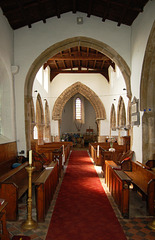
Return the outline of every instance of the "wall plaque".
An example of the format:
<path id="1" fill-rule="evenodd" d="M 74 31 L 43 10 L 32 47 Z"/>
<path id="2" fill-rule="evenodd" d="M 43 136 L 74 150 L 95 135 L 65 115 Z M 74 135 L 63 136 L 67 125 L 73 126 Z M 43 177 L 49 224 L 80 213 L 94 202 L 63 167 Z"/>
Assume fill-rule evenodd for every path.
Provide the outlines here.
<path id="1" fill-rule="evenodd" d="M 139 104 L 139 100 L 134 97 L 133 101 L 131 103 L 131 122 L 132 126 L 137 125 L 137 126 L 140 125 L 140 119 Z"/>

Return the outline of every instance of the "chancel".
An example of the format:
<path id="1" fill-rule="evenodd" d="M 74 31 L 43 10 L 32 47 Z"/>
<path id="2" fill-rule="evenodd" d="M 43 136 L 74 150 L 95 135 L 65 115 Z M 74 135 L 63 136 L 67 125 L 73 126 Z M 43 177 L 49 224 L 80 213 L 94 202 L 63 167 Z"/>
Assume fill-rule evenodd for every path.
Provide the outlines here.
<path id="1" fill-rule="evenodd" d="M 153 239 L 155 235 L 155 108 L 155 70 L 155 1 L 148 0 L 138 1 L 93 1 L 89 0 L 81 1 L 51 1 L 47 0 L 37 1 L 21 0 L 19 5 L 18 1 L 2 0 L 0 4 L 0 29 L 1 33 L 0 50 L 0 230 L 0 239 L 6 240 L 29 239 L 55 240 L 82 239 L 91 240 L 106 239 Z"/>

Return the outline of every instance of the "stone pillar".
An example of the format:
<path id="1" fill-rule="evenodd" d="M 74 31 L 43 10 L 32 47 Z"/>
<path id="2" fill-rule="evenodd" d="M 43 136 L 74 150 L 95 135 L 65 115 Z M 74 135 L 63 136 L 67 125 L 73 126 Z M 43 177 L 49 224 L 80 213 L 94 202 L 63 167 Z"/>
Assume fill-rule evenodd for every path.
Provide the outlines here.
<path id="1" fill-rule="evenodd" d="M 31 121 L 30 123 L 31 117 L 31 103 L 30 105 L 31 101 L 31 97 L 25 97 L 25 128 L 26 142 L 26 146 L 27 150 L 30 150 L 31 148 Z"/>
<path id="2" fill-rule="evenodd" d="M 155 112 L 144 112 L 144 113 L 142 117 L 142 139 L 143 163 L 145 164 L 148 160 L 152 160 L 154 159 L 155 149 Z"/>
<path id="3" fill-rule="evenodd" d="M 44 139 L 43 141 L 44 133 L 44 124 L 37 124 L 38 134 L 38 145 L 40 145 L 44 144 Z"/>

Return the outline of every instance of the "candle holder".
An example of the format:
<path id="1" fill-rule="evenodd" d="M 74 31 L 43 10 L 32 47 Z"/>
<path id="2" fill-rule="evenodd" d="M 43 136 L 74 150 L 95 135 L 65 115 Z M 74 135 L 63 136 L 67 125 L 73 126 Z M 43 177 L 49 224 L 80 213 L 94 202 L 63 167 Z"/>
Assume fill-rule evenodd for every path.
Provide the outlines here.
<path id="1" fill-rule="evenodd" d="M 32 173 L 35 168 L 36 167 L 32 167 L 32 165 L 29 165 L 29 166 L 25 168 L 27 170 L 29 178 L 28 185 L 28 194 L 27 209 L 27 219 L 26 221 L 22 223 L 21 227 L 23 227 L 21 228 L 25 230 L 36 229 L 37 227 L 37 223 L 36 221 L 32 219 Z"/>
<path id="2" fill-rule="evenodd" d="M 153 221 L 148 224 L 148 227 L 153 230 L 155 230 L 155 219 L 153 219 Z"/>

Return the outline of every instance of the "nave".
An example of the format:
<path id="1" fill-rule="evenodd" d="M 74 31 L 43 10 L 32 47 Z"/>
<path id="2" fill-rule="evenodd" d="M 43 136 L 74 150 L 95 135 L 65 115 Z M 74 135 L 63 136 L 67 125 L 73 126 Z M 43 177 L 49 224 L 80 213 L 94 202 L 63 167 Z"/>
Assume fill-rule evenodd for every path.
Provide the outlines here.
<path id="1" fill-rule="evenodd" d="M 96 240 L 103 239 L 114 239 L 130 239 L 128 240 L 137 239 L 154 239 L 155 233 L 146 226 L 151 219 L 145 216 L 136 217 L 137 212 L 134 217 L 127 219 L 123 219 L 118 209 L 107 190 L 104 183 L 104 179 L 101 174 L 101 169 L 95 166 L 89 157 L 87 151 L 77 151 L 73 150 L 63 171 L 63 175 L 57 189 L 44 223 L 39 223 L 38 228 L 35 230 L 21 232 L 21 224 L 26 215 L 26 205 L 23 200 L 19 205 L 19 218 L 18 222 L 7 222 L 8 230 L 12 236 L 15 235 L 22 235 L 29 236 L 35 240 L 54 239 L 52 240 L 67 239 L 76 239 L 75 236 L 79 239 L 92 239 Z M 104 198 L 110 201 L 105 204 L 112 210 L 111 215 L 104 214 L 105 209 L 102 210 L 102 206 Z M 67 191 L 72 193 L 72 198 L 70 204 L 67 198 L 62 198 L 62 194 L 66 196 Z M 69 224 L 68 226 L 65 217 L 70 212 L 76 213 L 80 212 L 74 220 L 74 216 L 68 215 Z M 63 203 L 71 205 L 78 202 L 68 212 L 68 208 L 64 209 Z M 87 220 L 83 226 L 82 222 L 83 218 L 87 216 Z M 36 218 L 35 207 L 34 205 L 33 212 L 33 217 Z M 108 196 L 103 196 L 104 189 Z M 97 221 L 95 218 L 97 213 L 103 216 L 97 216 Z M 109 232 L 111 235 L 114 229 L 114 236 L 109 235 Z M 80 203 L 78 196 L 81 198 L 82 202 Z M 83 232 L 88 232 L 84 237 Z M 86 208 L 80 208 L 81 204 Z M 67 226 L 63 231 L 63 225 Z M 88 228 L 84 229 L 84 228 L 88 223 Z M 79 179 L 79 184 L 76 183 L 77 179 Z M 49 222 L 53 221 L 52 227 Z M 121 236 L 116 238 L 120 232 Z M 81 232 L 78 231 L 81 225 Z M 80 185 L 80 189 L 77 189 L 78 185 Z M 62 204 L 61 212 L 59 208 Z M 76 218 L 77 223 L 73 222 Z M 81 171 L 79 176 L 79 174 L 77 170 Z M 89 192 L 88 196 L 84 195 Z M 82 164 L 84 169 L 81 169 Z M 117 227 L 115 230 L 115 223 Z M 69 235 L 66 234 L 67 230 Z M 97 180 L 97 186 L 95 183 Z M 58 210 L 59 214 L 56 214 Z M 90 218 L 92 214 L 93 218 Z M 62 219 L 66 221 L 64 223 Z M 107 221 L 108 223 L 107 227 L 106 227 Z M 69 178 L 71 177 L 73 181 Z M 124 230 L 125 236 L 123 233 Z M 95 234 L 95 237 L 92 235 Z M 102 230 L 102 226 L 104 226 Z"/>

